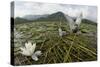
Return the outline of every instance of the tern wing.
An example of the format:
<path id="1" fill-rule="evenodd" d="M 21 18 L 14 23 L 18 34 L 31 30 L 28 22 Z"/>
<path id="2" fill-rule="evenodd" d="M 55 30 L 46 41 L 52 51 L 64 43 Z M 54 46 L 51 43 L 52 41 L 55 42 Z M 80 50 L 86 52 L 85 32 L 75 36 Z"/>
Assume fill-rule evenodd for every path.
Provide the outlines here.
<path id="1" fill-rule="evenodd" d="M 79 28 L 80 23 L 81 25 L 82 19 L 82 12 L 79 16 L 79 18 L 78 16 L 75 22 L 75 24 L 77 24 Z"/>
<path id="2" fill-rule="evenodd" d="M 67 21 L 68 21 L 70 29 L 70 30 L 74 29 L 75 22 L 74 21 L 71 17 L 67 15 L 68 16 L 65 16 Z"/>

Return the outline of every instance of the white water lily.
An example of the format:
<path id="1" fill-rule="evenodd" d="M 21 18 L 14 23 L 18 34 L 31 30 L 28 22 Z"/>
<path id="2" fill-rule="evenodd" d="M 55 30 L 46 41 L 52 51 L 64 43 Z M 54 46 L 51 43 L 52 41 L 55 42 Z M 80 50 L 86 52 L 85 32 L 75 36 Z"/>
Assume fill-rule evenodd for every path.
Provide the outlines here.
<path id="1" fill-rule="evenodd" d="M 66 35 L 66 31 L 62 31 L 62 29 L 60 27 L 58 30 L 59 32 L 59 36 L 63 37 L 61 36 Z"/>
<path id="2" fill-rule="evenodd" d="M 14 48 L 19 47 L 23 44 L 22 43 L 24 40 L 20 38 L 23 38 L 23 34 L 20 32 L 15 28 L 14 29 Z"/>
<path id="3" fill-rule="evenodd" d="M 14 37 L 17 38 L 21 38 L 22 36 L 23 35 L 14 28 Z"/>
<path id="4" fill-rule="evenodd" d="M 25 42 L 25 47 L 21 47 L 20 50 L 21 48 L 21 52 L 20 53 L 26 56 L 31 56 L 33 60 L 38 61 L 38 56 L 40 56 L 42 54 L 41 51 L 36 51 L 35 53 L 36 43 L 34 43 L 33 46 L 31 42 L 30 42 L 26 43 Z"/>

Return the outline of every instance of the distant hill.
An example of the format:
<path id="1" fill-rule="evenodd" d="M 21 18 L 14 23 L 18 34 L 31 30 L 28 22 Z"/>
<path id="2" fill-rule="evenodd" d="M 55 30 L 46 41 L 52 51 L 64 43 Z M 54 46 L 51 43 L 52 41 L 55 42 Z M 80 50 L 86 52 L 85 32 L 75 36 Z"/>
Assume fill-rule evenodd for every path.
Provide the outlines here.
<path id="1" fill-rule="evenodd" d="M 65 14 L 61 12 L 57 12 L 55 13 L 54 13 L 44 18 L 44 17 L 39 18 L 34 21 L 65 21 L 66 23 L 67 20 L 64 15 Z M 92 24 L 93 25 L 97 25 L 97 23 L 93 21 L 86 19 L 82 19 L 82 23 Z M 76 18 L 74 17 L 75 18 L 72 17 L 75 22 Z M 67 14 L 66 16 L 68 16 Z"/>
<path id="2" fill-rule="evenodd" d="M 60 20 L 66 21 L 65 16 L 64 18 L 64 13 L 60 12 L 55 12 L 57 13 L 54 13 L 46 17 L 42 17 L 38 19 L 34 20 L 37 21 L 62 21 Z"/>
<path id="3" fill-rule="evenodd" d="M 14 21 L 16 23 L 14 24 L 25 23 L 35 21 L 65 21 L 66 23 L 67 19 L 65 17 L 64 13 L 60 12 L 58 12 L 48 15 L 27 15 L 22 18 L 20 17 L 16 17 Z M 83 23 L 92 24 L 93 25 L 97 25 L 97 23 L 93 21 L 87 19 L 83 19 L 82 22 Z M 76 18 L 73 18 L 74 22 Z M 66 14 L 66 16 L 67 16 L 67 15 Z"/>
<path id="4" fill-rule="evenodd" d="M 48 16 L 47 14 L 43 15 L 26 15 L 22 18 L 29 20 L 34 20 L 38 19 L 42 17 L 43 18 L 44 16 L 44 18 Z"/>
<path id="5" fill-rule="evenodd" d="M 83 23 L 95 25 L 97 25 L 97 23 L 93 21 L 87 19 L 83 19 L 82 22 Z"/>
<path id="6" fill-rule="evenodd" d="M 14 20 L 14 23 L 17 24 L 23 23 L 32 22 L 28 20 L 20 17 L 16 17 Z"/>

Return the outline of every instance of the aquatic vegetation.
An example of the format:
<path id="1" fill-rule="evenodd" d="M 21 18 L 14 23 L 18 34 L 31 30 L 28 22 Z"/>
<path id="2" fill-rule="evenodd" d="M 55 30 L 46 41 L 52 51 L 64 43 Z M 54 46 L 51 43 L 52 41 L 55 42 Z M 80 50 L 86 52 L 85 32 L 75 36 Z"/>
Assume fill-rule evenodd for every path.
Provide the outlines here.
<path id="1" fill-rule="evenodd" d="M 36 43 L 34 43 L 33 46 L 31 42 L 29 42 L 27 43 L 25 43 L 25 47 L 20 47 L 21 51 L 20 53 L 26 56 L 32 56 L 32 59 L 36 61 L 38 61 L 38 56 L 40 56 L 42 54 L 41 51 L 36 51 L 35 53 Z"/>
<path id="2" fill-rule="evenodd" d="M 45 64 L 50 63 L 48 64 L 55 63 L 62 63 L 71 62 L 88 61 L 92 61 L 97 60 L 97 39 L 96 34 L 92 34 L 90 37 L 90 33 L 92 33 L 97 32 L 96 27 L 95 25 L 88 24 L 82 23 L 80 27 L 81 28 L 87 31 L 84 31 L 89 33 L 83 33 L 79 35 L 77 35 L 74 33 L 72 33 L 66 36 L 66 35 L 62 37 L 59 37 L 59 32 L 58 30 L 59 28 L 57 24 L 59 22 L 55 21 L 53 22 L 47 21 L 49 22 L 33 22 L 28 24 L 24 24 L 27 26 L 28 27 L 23 30 L 21 30 L 23 29 L 19 27 L 23 25 L 23 24 L 19 24 L 14 27 L 18 28 L 18 32 L 23 32 L 23 37 L 22 35 L 21 40 L 25 40 L 24 41 L 21 46 L 21 47 L 26 49 L 25 44 L 25 43 L 29 45 L 30 44 L 25 42 L 30 41 L 31 43 L 31 45 L 32 47 L 35 42 L 36 44 L 36 46 L 33 52 L 33 48 L 32 51 L 34 55 L 33 56 L 31 52 L 29 53 L 31 54 L 28 54 L 32 56 L 27 56 L 23 54 L 19 53 L 20 49 L 16 47 L 14 48 L 15 52 L 14 51 L 15 63 L 16 65 L 33 64 Z M 69 26 L 65 23 L 67 22 L 63 22 L 62 25 L 62 30 L 69 31 L 69 28 L 65 26 Z M 38 54 L 42 54 L 39 56 L 38 58 Z M 37 51 L 40 50 L 42 51 Z M 33 45 L 32 43 L 33 41 Z"/>

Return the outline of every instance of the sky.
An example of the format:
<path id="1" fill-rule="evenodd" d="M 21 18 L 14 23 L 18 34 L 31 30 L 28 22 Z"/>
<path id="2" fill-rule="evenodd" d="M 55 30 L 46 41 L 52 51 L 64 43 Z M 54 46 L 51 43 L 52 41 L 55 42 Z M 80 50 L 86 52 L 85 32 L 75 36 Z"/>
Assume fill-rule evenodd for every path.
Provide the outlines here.
<path id="1" fill-rule="evenodd" d="M 75 5 L 67 4 L 62 4 L 48 3 L 33 2 L 28 1 L 30 2 L 22 1 L 15 1 L 14 6 L 15 4 L 14 9 L 14 17 L 22 17 L 26 15 L 39 15 L 50 14 L 60 11 L 67 15 L 71 16 L 72 17 L 77 17 L 81 12 L 83 14 L 83 18 L 85 18 L 95 21 L 97 20 L 97 7 L 95 6 L 79 5 Z M 12 5 L 11 7 L 13 7 Z"/>

